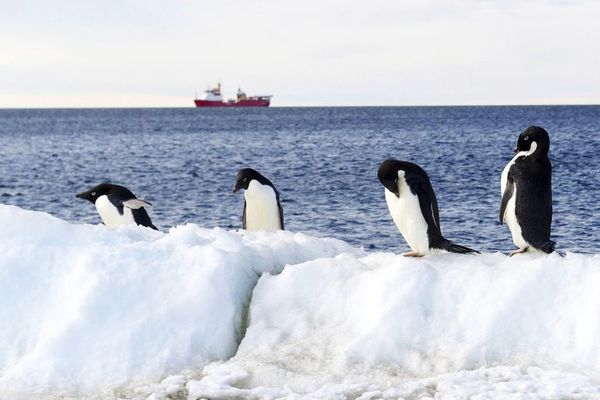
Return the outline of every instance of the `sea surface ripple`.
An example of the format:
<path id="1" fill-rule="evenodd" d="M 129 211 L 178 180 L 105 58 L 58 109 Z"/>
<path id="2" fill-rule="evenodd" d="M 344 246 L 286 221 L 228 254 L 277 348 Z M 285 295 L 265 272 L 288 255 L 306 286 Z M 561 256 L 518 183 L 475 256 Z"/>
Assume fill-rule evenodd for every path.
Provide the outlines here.
<path id="1" fill-rule="evenodd" d="M 79 224 L 100 222 L 93 205 L 75 198 L 75 194 L 105 180 L 123 185 L 154 205 L 149 211 L 154 223 L 161 229 L 190 222 L 207 227 L 239 228 L 244 196 L 231 193 L 238 168 L 253 167 L 271 179 L 280 191 L 287 229 L 323 236 L 332 236 L 369 249 L 404 251 L 407 247 L 390 218 L 376 172 L 380 162 L 390 157 L 419 163 L 428 173 L 439 202 L 442 231 L 448 239 L 485 251 L 508 251 L 514 248 L 507 226 L 498 224 L 501 170 L 512 157 L 518 134 L 529 125 L 541 125 L 550 132 L 554 213 L 552 236 L 560 251 L 599 253 L 600 223 L 600 106 L 509 106 L 501 107 L 368 107 L 350 108 L 164 109 L 60 109 L 0 110 L 0 173 L 0 202 L 46 212 Z"/>

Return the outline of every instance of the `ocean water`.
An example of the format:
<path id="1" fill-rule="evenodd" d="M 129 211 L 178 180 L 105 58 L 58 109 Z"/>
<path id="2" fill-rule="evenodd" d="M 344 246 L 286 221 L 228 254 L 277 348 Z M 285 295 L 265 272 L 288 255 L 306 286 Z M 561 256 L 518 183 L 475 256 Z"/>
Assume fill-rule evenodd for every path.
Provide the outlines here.
<path id="1" fill-rule="evenodd" d="M 408 248 L 391 220 L 376 173 L 379 163 L 388 157 L 415 162 L 427 170 L 439 202 L 442 232 L 448 239 L 484 251 L 509 251 L 514 249 L 507 226 L 498 224 L 501 170 L 512 157 L 518 134 L 529 125 L 541 125 L 550 132 L 554 212 L 552 235 L 558 250 L 595 253 L 600 251 L 600 106 L 527 106 L 519 107 L 395 107 L 224 109 L 88 109 L 0 110 L 0 202 L 46 212 L 76 223 L 99 223 L 99 219 L 92 204 L 75 198 L 75 194 L 105 180 L 124 185 L 154 205 L 149 211 L 154 223 L 163 231 L 177 224 L 194 223 L 207 227 L 240 228 L 244 195 L 231 193 L 238 168 L 253 167 L 273 181 L 281 196 L 287 230 L 338 238 L 369 249 L 402 252 Z"/>

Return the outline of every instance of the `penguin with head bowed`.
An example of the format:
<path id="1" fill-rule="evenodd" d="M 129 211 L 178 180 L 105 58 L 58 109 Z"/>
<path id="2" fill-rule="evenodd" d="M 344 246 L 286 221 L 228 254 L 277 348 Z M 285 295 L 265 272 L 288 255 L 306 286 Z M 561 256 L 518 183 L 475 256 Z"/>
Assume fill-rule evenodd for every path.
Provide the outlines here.
<path id="1" fill-rule="evenodd" d="M 381 164 L 378 171 L 378 178 L 384 187 L 385 197 L 390 213 L 397 227 L 412 251 L 402 254 L 404 256 L 420 257 L 426 255 L 433 249 L 439 249 L 455 253 L 479 253 L 478 251 L 456 244 L 442 237 L 438 206 L 435 194 L 427 174 L 422 168 L 415 164 L 409 162 L 390 159 Z"/>
<path id="2" fill-rule="evenodd" d="M 548 157 L 549 147 L 549 135 L 542 127 L 531 126 L 520 134 L 515 151 L 515 155 L 506 166 L 501 175 L 501 191 L 502 197 L 499 216 L 500 223 L 506 222 L 510 230 L 514 244 L 518 247 L 510 256 L 532 250 L 550 253 L 555 250 L 555 243 L 550 238 L 552 215 L 551 164 Z"/>
<path id="3" fill-rule="evenodd" d="M 241 189 L 245 190 L 244 195 L 245 199 L 242 220 L 242 228 L 251 231 L 256 231 L 261 230 L 272 231 L 284 229 L 284 222 L 283 211 L 280 201 L 279 194 L 272 182 L 255 170 L 250 168 L 245 168 L 238 171 L 233 193 Z"/>
<path id="4" fill-rule="evenodd" d="M 152 223 L 149 216 L 144 207 L 151 206 L 151 204 L 143 200 L 139 199 L 129 190 L 123 186 L 107 183 L 102 183 L 85 192 L 77 194 L 76 197 L 88 200 L 95 205 L 98 213 L 105 225 L 111 227 L 129 224 L 135 224 L 149 227 L 153 229 L 158 230 Z"/>

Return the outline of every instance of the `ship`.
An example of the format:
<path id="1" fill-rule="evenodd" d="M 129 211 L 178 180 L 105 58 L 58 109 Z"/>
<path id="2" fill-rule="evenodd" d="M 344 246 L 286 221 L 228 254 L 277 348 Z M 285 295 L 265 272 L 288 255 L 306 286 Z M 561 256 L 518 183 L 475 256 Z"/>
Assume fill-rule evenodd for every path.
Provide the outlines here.
<path id="1" fill-rule="evenodd" d="M 236 99 L 232 99 L 224 100 L 221 91 L 221 85 L 219 82 L 216 87 L 210 88 L 205 91 L 205 96 L 201 99 L 195 98 L 194 103 L 196 107 L 269 107 L 270 103 L 271 95 L 252 96 L 248 96 L 243 92 L 241 88 L 238 88 Z"/>

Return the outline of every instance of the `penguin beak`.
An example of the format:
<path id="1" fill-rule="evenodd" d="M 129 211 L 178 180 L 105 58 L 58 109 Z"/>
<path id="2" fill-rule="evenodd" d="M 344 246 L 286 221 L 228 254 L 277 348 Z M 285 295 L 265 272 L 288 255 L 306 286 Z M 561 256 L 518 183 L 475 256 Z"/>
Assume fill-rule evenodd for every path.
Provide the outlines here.
<path id="1" fill-rule="evenodd" d="M 236 181 L 232 190 L 233 193 L 235 193 L 241 189 L 243 188 L 243 186 L 241 180 L 236 180 Z"/>
<path id="2" fill-rule="evenodd" d="M 89 191 L 87 192 L 83 192 L 76 194 L 76 198 L 79 198 L 93 202 L 89 196 Z"/>
<path id="3" fill-rule="evenodd" d="M 384 187 L 389 191 L 391 192 L 399 198 L 399 193 L 398 186 L 397 182 L 391 181 L 384 183 Z"/>

